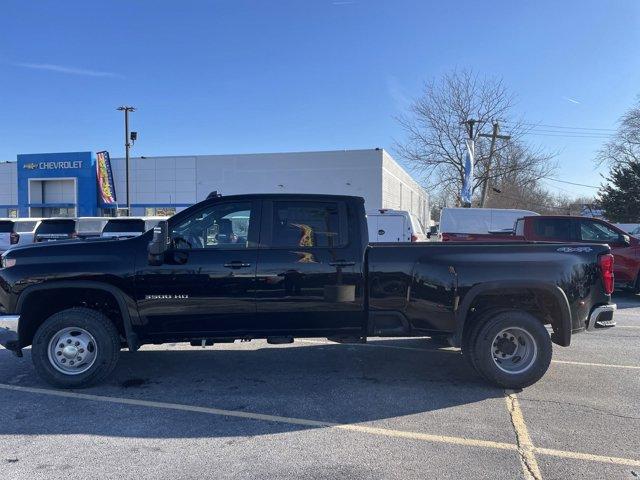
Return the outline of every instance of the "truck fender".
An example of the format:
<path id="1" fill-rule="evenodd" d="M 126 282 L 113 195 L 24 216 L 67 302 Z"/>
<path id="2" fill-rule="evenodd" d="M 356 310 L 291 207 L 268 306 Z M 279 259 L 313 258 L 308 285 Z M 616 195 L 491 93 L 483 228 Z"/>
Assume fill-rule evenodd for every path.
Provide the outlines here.
<path id="1" fill-rule="evenodd" d="M 122 290 L 112 285 L 106 283 L 95 281 L 53 281 L 31 286 L 26 288 L 19 296 L 16 306 L 16 313 L 20 314 L 25 303 L 30 295 L 39 291 L 57 289 L 92 289 L 105 291 L 113 296 L 118 304 L 123 321 L 124 330 L 128 348 L 132 351 L 138 350 L 140 344 L 139 339 L 132 326 L 132 315 L 137 321 L 138 317 L 137 310 L 133 301 L 130 297 L 126 296 Z"/>
<path id="2" fill-rule="evenodd" d="M 562 346 L 569 346 L 571 338 L 572 328 L 572 316 L 568 300 L 563 290 L 556 285 L 540 281 L 522 280 L 524 281 L 503 281 L 489 282 L 476 285 L 467 292 L 462 299 L 455 313 L 456 329 L 454 340 L 456 346 L 462 346 L 462 337 L 468 315 L 470 310 L 476 299 L 482 295 L 494 291 L 515 290 L 542 290 L 552 295 L 555 299 L 557 303 L 559 311 L 560 325 L 554 325 L 554 342 Z"/>

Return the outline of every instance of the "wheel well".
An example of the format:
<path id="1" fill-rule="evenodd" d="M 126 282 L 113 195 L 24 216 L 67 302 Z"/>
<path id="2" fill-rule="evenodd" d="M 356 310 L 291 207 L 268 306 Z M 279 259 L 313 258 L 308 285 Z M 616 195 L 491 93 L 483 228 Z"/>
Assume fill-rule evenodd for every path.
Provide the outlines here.
<path id="1" fill-rule="evenodd" d="M 19 338 L 22 347 L 30 345 L 37 330 L 42 323 L 52 315 L 60 311 L 75 307 L 83 307 L 98 311 L 106 315 L 114 324 L 122 337 L 126 338 L 122 313 L 116 298 L 112 293 L 103 290 L 91 288 L 55 288 L 51 289 L 41 290 L 29 294 L 25 301 L 20 313 Z"/>
<path id="2" fill-rule="evenodd" d="M 482 293 L 475 298 L 469 308 L 463 330 L 463 339 L 471 331 L 471 327 L 484 316 L 493 311 L 512 310 L 519 310 L 528 312 L 540 320 L 542 324 L 552 326 L 555 337 L 561 333 L 563 319 L 559 302 L 552 292 L 542 289 L 512 289 L 493 290 Z"/>

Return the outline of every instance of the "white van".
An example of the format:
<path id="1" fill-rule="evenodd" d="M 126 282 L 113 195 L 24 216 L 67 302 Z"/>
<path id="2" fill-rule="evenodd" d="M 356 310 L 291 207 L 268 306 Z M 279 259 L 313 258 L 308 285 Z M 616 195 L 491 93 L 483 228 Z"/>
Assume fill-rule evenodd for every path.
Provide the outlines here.
<path id="1" fill-rule="evenodd" d="M 373 243 L 392 242 L 423 242 L 428 241 L 427 236 L 419 219 L 414 215 L 402 210 L 381 209 L 367 212 L 367 222 L 368 226 L 369 242 Z"/>
<path id="2" fill-rule="evenodd" d="M 513 233 L 516 220 L 523 217 L 530 216 L 535 216 L 540 214 L 528 210 L 510 209 L 482 208 L 443 208 L 441 212 L 439 228 L 439 236 L 440 240 L 447 241 L 462 239 L 475 235 L 501 235 Z"/>

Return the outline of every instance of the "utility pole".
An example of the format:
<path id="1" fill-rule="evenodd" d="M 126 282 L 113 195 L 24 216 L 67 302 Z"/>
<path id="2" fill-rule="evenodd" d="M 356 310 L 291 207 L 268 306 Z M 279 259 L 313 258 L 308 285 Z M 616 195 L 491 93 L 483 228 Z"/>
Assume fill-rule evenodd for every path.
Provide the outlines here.
<path id="1" fill-rule="evenodd" d="M 130 161 L 130 148 L 132 144 L 131 142 L 129 131 L 129 112 L 133 112 L 136 110 L 135 107 L 127 106 L 121 106 L 116 109 L 124 112 L 125 138 L 125 159 L 126 181 L 126 196 L 127 212 L 127 216 L 131 216 L 130 189 L 130 171 L 129 167 Z"/>
<path id="2" fill-rule="evenodd" d="M 490 179 L 491 164 L 493 155 L 495 151 L 495 147 L 496 139 L 509 140 L 511 137 L 507 135 L 499 135 L 499 125 L 498 121 L 494 121 L 492 134 L 479 134 L 480 137 L 491 138 L 491 142 L 488 160 L 487 163 L 486 179 L 484 183 L 481 197 L 480 206 L 482 208 L 486 207 L 485 206 L 488 195 Z"/>

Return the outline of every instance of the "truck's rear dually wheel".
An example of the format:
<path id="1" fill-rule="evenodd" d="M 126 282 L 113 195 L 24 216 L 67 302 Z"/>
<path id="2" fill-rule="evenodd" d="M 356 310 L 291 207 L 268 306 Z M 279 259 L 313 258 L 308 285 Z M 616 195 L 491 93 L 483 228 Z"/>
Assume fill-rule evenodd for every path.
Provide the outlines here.
<path id="1" fill-rule="evenodd" d="M 536 382 L 544 375 L 550 365 L 552 353 L 552 344 L 549 334 L 541 321 L 526 311 L 508 310 L 484 317 L 482 321 L 473 327 L 464 353 L 469 356 L 472 364 L 479 373 L 492 383 L 504 388 L 523 388 Z"/>
<path id="2" fill-rule="evenodd" d="M 32 359 L 38 375 L 52 385 L 64 388 L 75 388 L 84 387 L 101 381 L 111 373 L 117 362 L 121 345 L 119 333 L 110 319 L 100 312 L 85 308 L 71 308 L 57 313 L 48 318 L 37 330 L 32 343 Z"/>

